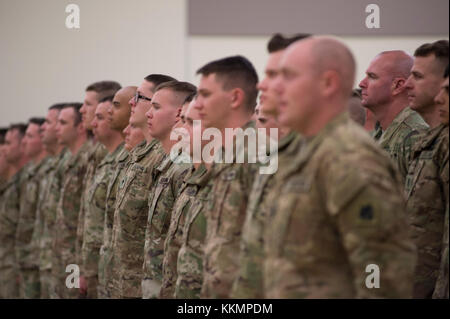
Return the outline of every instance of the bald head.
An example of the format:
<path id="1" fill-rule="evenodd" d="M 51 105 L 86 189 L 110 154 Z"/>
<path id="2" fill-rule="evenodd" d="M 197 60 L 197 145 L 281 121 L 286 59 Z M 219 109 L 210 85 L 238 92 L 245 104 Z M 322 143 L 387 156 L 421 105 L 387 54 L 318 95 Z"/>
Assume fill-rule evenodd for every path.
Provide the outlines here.
<path id="1" fill-rule="evenodd" d="M 137 86 L 128 86 L 119 90 L 115 95 L 113 99 L 112 106 L 108 111 L 109 115 L 110 125 L 111 129 L 121 132 L 125 129 L 128 124 L 131 112 L 131 106 L 129 102 L 135 94 L 137 90 Z"/>
<path id="2" fill-rule="evenodd" d="M 374 60 L 374 61 L 378 60 L 378 63 L 382 64 L 387 72 L 393 76 L 394 78 L 398 77 L 405 78 L 405 79 L 409 77 L 410 73 L 412 67 L 414 62 L 414 58 L 403 51 L 399 50 L 394 50 L 392 51 L 385 51 L 379 54 Z"/>
<path id="3" fill-rule="evenodd" d="M 278 106 L 279 123 L 302 134 L 315 134 L 334 117 L 345 110 L 348 103 L 348 99 L 351 94 L 355 75 L 355 63 L 352 53 L 344 44 L 330 37 L 311 37 L 294 43 L 286 49 L 280 61 L 280 71 L 281 75 L 276 82 L 275 86 L 280 96 L 280 102 Z"/>
<path id="4" fill-rule="evenodd" d="M 350 96 L 352 91 L 355 79 L 356 65 L 353 55 L 347 46 L 334 38 L 322 36 L 324 37 L 312 37 L 298 42 L 297 46 L 309 46 L 314 68 L 319 74 L 332 71 L 336 72 L 340 80 L 340 90 L 344 97 Z"/>

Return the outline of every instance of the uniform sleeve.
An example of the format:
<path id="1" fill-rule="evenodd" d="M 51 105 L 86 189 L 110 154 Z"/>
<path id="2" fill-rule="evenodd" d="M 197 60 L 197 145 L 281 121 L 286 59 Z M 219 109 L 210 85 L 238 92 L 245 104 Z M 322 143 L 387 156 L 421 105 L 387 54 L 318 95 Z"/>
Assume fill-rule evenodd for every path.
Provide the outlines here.
<path id="1" fill-rule="evenodd" d="M 326 205 L 346 252 L 353 276 L 353 283 L 357 298 L 410 298 L 412 294 L 413 273 L 416 261 L 416 253 L 409 234 L 400 179 L 395 177 L 395 172 L 388 162 L 383 159 L 355 157 L 354 165 L 349 165 L 348 160 L 344 166 L 337 161 L 328 163 L 327 174 L 321 178 L 324 183 Z"/>

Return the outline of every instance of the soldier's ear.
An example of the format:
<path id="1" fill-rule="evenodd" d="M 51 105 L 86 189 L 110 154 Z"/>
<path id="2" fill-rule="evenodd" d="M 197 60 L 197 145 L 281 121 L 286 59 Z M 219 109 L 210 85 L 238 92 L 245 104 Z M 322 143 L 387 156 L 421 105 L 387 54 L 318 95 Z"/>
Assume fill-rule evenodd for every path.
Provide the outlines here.
<path id="1" fill-rule="evenodd" d="M 402 78 L 394 78 L 392 82 L 391 89 L 392 93 L 394 96 L 402 93 L 405 89 L 406 79 Z"/>
<path id="2" fill-rule="evenodd" d="M 231 90 L 230 91 L 230 103 L 232 108 L 236 108 L 239 107 L 244 104 L 245 96 L 245 92 L 240 88 L 235 88 Z"/>

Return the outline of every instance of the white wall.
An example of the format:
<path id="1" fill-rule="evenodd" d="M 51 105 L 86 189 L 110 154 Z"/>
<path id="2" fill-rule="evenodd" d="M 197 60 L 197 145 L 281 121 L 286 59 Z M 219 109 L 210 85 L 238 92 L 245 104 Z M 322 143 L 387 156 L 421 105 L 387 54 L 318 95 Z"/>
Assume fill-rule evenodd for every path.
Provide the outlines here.
<path id="1" fill-rule="evenodd" d="M 270 36 L 234 37 L 223 36 L 219 37 L 187 36 L 186 0 L 41 0 L 37 1 L 23 0 L 0 0 L 0 126 L 5 126 L 12 122 L 24 121 L 33 116 L 44 116 L 49 105 L 63 101 L 82 101 L 85 87 L 94 81 L 110 79 L 119 81 L 123 85 L 138 85 L 145 76 L 151 73 L 164 73 L 197 84 L 196 70 L 209 61 L 229 55 L 242 54 L 253 62 L 261 77 L 267 56 L 266 44 Z M 427 37 L 391 37 L 373 38 L 347 37 L 343 39 L 354 51 L 358 64 L 358 81 L 362 78 L 365 69 L 375 54 L 383 50 L 402 49 L 410 53 L 422 43 L 448 38 L 447 34 Z M 81 12 L 81 27 L 78 31 L 65 28 L 65 6 L 70 3 L 78 4 Z"/>

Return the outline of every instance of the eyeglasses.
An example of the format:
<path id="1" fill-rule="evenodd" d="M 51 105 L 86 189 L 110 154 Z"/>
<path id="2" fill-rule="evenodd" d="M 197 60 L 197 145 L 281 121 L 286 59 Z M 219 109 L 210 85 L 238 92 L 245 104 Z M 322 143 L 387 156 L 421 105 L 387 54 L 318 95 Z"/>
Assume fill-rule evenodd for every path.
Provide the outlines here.
<path id="1" fill-rule="evenodd" d="M 134 101 L 136 105 L 137 104 L 139 100 L 139 99 L 148 100 L 146 101 L 151 101 L 152 99 L 139 94 L 137 91 L 134 97 Z"/>

